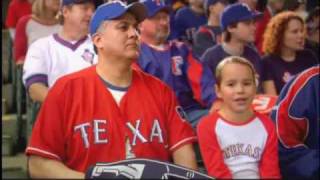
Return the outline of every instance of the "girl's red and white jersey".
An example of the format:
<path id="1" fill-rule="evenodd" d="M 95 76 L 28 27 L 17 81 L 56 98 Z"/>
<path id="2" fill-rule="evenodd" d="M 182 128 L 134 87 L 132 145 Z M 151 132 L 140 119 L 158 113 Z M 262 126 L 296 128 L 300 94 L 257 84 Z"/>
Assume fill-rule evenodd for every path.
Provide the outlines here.
<path id="1" fill-rule="evenodd" d="M 198 138 L 203 159 L 209 174 L 210 175 L 217 178 L 263 178 L 280 177 L 278 163 L 277 141 L 274 126 L 271 120 L 266 116 L 256 113 L 254 117 L 244 123 L 233 123 L 222 118 L 217 111 L 201 120 L 198 126 Z"/>
<path id="2" fill-rule="evenodd" d="M 88 167 L 98 162 L 113 162 L 126 159 L 126 142 L 130 142 L 131 150 L 135 157 L 142 158 L 170 161 L 172 153 L 183 145 L 196 141 L 196 137 L 191 126 L 184 118 L 184 114 L 181 107 L 177 103 L 176 97 L 171 89 L 159 80 L 138 70 L 133 70 L 132 81 L 130 86 L 118 105 L 109 90 L 96 72 L 96 65 L 78 72 L 60 78 L 50 91 L 45 101 L 42 106 L 35 124 L 33 130 L 30 142 L 26 150 L 26 155 L 35 155 L 57 160 L 62 162 L 70 168 L 79 171 L 85 172 Z"/>

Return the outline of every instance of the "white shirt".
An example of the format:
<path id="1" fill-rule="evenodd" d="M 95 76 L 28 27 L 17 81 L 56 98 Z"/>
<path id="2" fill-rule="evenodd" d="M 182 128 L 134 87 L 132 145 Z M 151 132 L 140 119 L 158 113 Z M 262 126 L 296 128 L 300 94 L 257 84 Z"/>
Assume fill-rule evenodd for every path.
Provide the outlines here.
<path id="1" fill-rule="evenodd" d="M 90 37 L 88 36 L 85 37 L 73 44 L 60 38 L 57 33 L 38 40 L 31 44 L 28 50 L 25 61 L 23 69 L 23 82 L 27 88 L 33 83 L 38 82 L 44 83 L 50 88 L 52 87 L 58 78 L 65 75 L 85 68 L 97 63 L 97 56 L 94 52 L 93 48 L 93 44 Z"/>

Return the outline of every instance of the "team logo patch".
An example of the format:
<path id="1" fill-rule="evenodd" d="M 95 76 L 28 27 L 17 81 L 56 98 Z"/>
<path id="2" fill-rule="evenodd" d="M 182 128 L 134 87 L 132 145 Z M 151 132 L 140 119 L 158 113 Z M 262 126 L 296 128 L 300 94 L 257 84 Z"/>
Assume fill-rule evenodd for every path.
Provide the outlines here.
<path id="1" fill-rule="evenodd" d="M 290 81 L 293 76 L 293 74 L 292 76 L 289 72 L 285 72 L 283 75 L 282 79 L 284 83 L 286 83 Z"/>
<path id="2" fill-rule="evenodd" d="M 276 103 L 278 97 L 277 96 L 261 94 L 257 94 L 259 95 L 256 95 L 252 103 L 252 106 L 254 110 L 260 113 L 264 114 L 269 115 L 274 107 L 275 107 Z"/>
<path id="3" fill-rule="evenodd" d="M 183 64 L 183 60 L 181 56 L 173 56 L 172 59 L 172 73 L 177 76 L 178 76 L 182 75 L 182 71 L 181 67 Z"/>
<path id="4" fill-rule="evenodd" d="M 90 50 L 89 49 L 85 49 L 84 52 L 81 57 L 87 62 L 91 64 L 93 64 L 94 54 L 95 53 L 90 52 Z"/>
<path id="5" fill-rule="evenodd" d="M 186 113 L 181 106 L 177 106 L 176 109 L 176 111 L 181 119 L 184 121 L 187 120 L 187 114 Z"/>

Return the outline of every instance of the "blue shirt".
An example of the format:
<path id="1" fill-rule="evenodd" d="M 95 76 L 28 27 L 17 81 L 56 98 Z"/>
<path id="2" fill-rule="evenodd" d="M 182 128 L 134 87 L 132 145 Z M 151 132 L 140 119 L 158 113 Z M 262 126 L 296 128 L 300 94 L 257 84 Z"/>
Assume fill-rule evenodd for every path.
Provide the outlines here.
<path id="1" fill-rule="evenodd" d="M 320 139 L 319 135 L 320 129 L 320 91 L 319 82 L 320 74 L 319 76 L 320 67 L 319 65 L 309 68 L 293 78 L 284 86 L 278 98 L 277 105 L 271 113 L 271 117 L 274 121 L 276 125 L 279 141 L 279 156 L 281 173 L 284 179 L 319 179 L 319 147 Z"/>
<path id="2" fill-rule="evenodd" d="M 168 43 L 165 48 L 161 50 L 151 47 L 145 43 L 141 43 L 141 52 L 138 61 L 138 65 L 142 70 L 159 78 L 172 88 L 175 92 L 180 104 L 184 109 L 186 111 L 197 109 L 202 109 L 211 107 L 212 102 L 215 100 L 216 96 L 214 92 L 214 86 L 215 82 L 213 76 L 208 68 L 203 66 L 201 62 L 195 59 L 186 45 L 180 42 L 173 42 Z"/>
<path id="3" fill-rule="evenodd" d="M 175 16 L 174 23 L 174 31 L 173 38 L 185 40 L 192 42 L 193 36 L 198 28 L 202 25 L 203 25 L 207 23 L 207 17 L 203 14 L 198 14 L 192 11 L 190 7 L 187 6 L 182 8 L 178 10 Z"/>
<path id="4" fill-rule="evenodd" d="M 231 55 L 226 52 L 223 48 L 221 44 L 217 45 L 215 45 L 215 46 L 208 49 L 203 55 L 200 59 L 203 62 L 210 67 L 212 73 L 215 75 L 215 71 L 218 64 L 225 58 L 231 56 Z M 261 75 L 261 60 L 260 56 L 257 51 L 248 45 L 247 44 L 244 48 L 243 55 L 242 53 L 241 57 L 245 58 L 251 62 L 253 64 L 258 75 Z"/>

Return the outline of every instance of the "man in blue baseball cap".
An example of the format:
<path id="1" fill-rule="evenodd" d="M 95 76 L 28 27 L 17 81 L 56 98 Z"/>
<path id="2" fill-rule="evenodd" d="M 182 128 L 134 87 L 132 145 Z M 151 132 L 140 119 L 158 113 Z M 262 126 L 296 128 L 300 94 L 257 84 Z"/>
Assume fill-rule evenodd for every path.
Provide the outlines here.
<path id="1" fill-rule="evenodd" d="M 222 13 L 220 20 L 220 24 L 222 32 L 222 43 L 214 46 L 206 50 L 204 54 L 200 58 L 202 62 L 203 62 L 209 66 L 214 75 L 217 64 L 225 58 L 232 55 L 235 56 L 240 56 L 246 58 L 254 65 L 258 78 L 261 72 L 261 59 L 253 44 L 255 39 L 255 33 L 256 27 L 255 23 L 258 18 L 262 17 L 262 14 L 255 11 L 251 11 L 247 4 L 241 3 L 236 3 L 226 7 Z"/>
<path id="2" fill-rule="evenodd" d="M 98 64 L 96 65 L 60 78 L 49 92 L 47 97 L 42 105 L 38 118 L 34 126 L 30 142 L 25 152 L 29 157 L 29 171 L 31 176 L 35 178 L 70 179 L 84 178 L 89 167 L 99 162 L 108 163 L 126 159 L 139 158 L 151 159 L 174 163 L 192 169 L 197 169 L 192 143 L 196 141 L 196 137 L 191 127 L 180 113 L 181 108 L 178 104 L 172 90 L 155 78 L 131 67 L 133 61 L 138 58 L 139 50 L 139 36 L 137 32 L 138 24 L 146 18 L 147 12 L 143 4 L 139 3 L 125 4 L 120 1 L 112 1 L 98 7 L 90 22 L 90 34 L 98 56 Z M 114 167 L 112 172 L 120 173 L 127 169 L 134 167 L 134 174 L 141 172 L 145 168 L 145 164 L 126 167 Z M 97 173 L 110 172 L 105 168 L 101 168 Z"/>
<path id="3" fill-rule="evenodd" d="M 155 0 L 145 0 L 143 2 L 147 8 L 149 16 L 141 23 L 140 29 L 141 41 L 141 53 L 138 60 L 139 67 L 144 71 L 157 77 L 171 87 L 175 92 L 179 102 L 186 113 L 187 118 L 194 128 L 197 124 L 201 117 L 207 114 L 210 107 L 215 98 L 215 95 L 213 91 L 214 79 L 209 69 L 204 67 L 193 55 L 191 51 L 185 43 L 167 40 L 170 32 L 170 21 L 168 8 L 163 4 L 159 3 Z"/>

